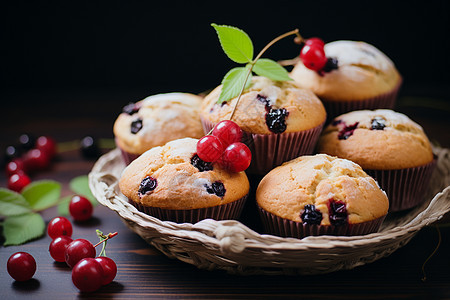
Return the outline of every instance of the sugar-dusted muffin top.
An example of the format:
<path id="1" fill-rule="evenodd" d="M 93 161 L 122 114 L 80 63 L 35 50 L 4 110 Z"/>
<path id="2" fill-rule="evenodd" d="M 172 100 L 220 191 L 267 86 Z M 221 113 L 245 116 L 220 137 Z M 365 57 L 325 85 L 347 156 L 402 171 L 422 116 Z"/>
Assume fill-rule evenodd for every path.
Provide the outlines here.
<path id="1" fill-rule="evenodd" d="M 318 225 L 343 225 L 344 223 L 355 224 L 374 220 L 387 214 L 389 206 L 387 196 L 379 187 L 375 180 L 364 172 L 361 167 L 351 161 L 322 154 L 311 156 L 302 156 L 286 163 L 274 169 L 263 178 L 256 191 L 256 199 L 259 206 L 263 209 L 279 217 L 293 221 L 306 223 L 305 218 L 318 221 Z"/>
<path id="2" fill-rule="evenodd" d="M 154 147 L 143 154 L 126 167 L 122 174 L 119 184 L 121 192 L 129 199 L 139 204 L 150 207 L 157 207 L 167 209 L 192 209 L 210 207 L 229 203 L 242 198 L 249 193 L 249 182 L 245 172 L 234 173 L 221 168 L 218 164 L 204 163 L 195 153 L 198 139 L 184 138 L 172 141 L 163 146 Z"/>
<path id="3" fill-rule="evenodd" d="M 238 105 L 232 120 L 240 126 L 243 131 L 259 134 L 265 134 L 289 132 L 296 132 L 314 128 L 322 124 L 326 118 L 326 112 L 320 100 L 309 90 L 300 88 L 293 82 L 284 81 L 280 82 L 273 81 L 264 77 L 254 76 L 250 87 L 244 91 Z M 216 104 L 223 86 L 219 86 L 206 96 L 203 102 L 201 112 L 202 118 L 213 123 L 217 123 L 225 119 L 229 119 L 237 98 L 232 99 L 222 104 Z"/>
<path id="4" fill-rule="evenodd" d="M 302 87 L 311 89 L 318 97 L 330 101 L 344 101 L 361 100 L 370 98 L 390 92 L 396 88 L 401 82 L 401 77 L 394 64 L 385 54 L 373 46 L 364 42 L 348 41 L 337 41 L 325 44 L 325 52 L 327 57 L 336 58 L 338 62 L 338 68 L 319 76 L 317 72 L 306 68 L 301 61 L 295 66 L 291 73 L 291 77 Z"/>
<path id="5" fill-rule="evenodd" d="M 140 154 L 153 147 L 163 145 L 169 141 L 183 137 L 199 138 L 204 135 L 199 115 L 202 99 L 201 97 L 187 93 L 167 93 L 150 96 L 134 104 L 130 104 L 124 108 L 124 112 L 119 115 L 114 125 L 114 134 L 116 138 L 116 142 L 121 149 L 132 154 Z"/>
<path id="6" fill-rule="evenodd" d="M 433 155 L 430 143 L 421 126 L 416 123 L 403 114 L 395 112 L 391 110 L 380 110 L 371 111 L 367 110 L 356 111 L 344 114 L 335 118 L 333 122 L 324 129 L 318 143 L 318 152 L 336 156 L 354 161 L 365 169 L 387 170 L 408 168 L 420 166 L 429 163 L 433 160 Z"/>

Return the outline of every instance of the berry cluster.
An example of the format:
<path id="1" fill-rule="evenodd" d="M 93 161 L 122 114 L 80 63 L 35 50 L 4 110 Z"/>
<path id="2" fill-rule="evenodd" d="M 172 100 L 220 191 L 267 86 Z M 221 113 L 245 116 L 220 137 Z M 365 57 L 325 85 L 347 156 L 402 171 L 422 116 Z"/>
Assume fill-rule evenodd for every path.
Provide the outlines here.
<path id="1" fill-rule="evenodd" d="M 197 154 L 200 159 L 208 163 L 216 162 L 225 168 L 233 172 L 240 172 L 245 170 L 249 167 L 251 160 L 251 153 L 249 148 L 244 144 L 240 142 L 243 134 L 241 128 L 234 122 L 230 120 L 225 120 L 218 123 L 213 129 L 210 135 L 206 135 L 199 140 L 197 144 Z"/>
<path id="2" fill-rule="evenodd" d="M 49 222 L 47 229 L 47 233 L 52 239 L 49 248 L 50 255 L 56 262 L 65 262 L 68 266 L 72 268 L 72 281 L 77 288 L 83 292 L 92 292 L 113 281 L 117 273 L 117 266 L 112 259 L 101 255 L 96 257 L 96 252 L 95 247 L 105 242 L 109 239 L 117 235 L 117 232 L 108 234 L 107 237 L 100 233 L 101 241 L 95 245 L 84 239 L 78 239 L 72 240 L 72 225 L 69 220 L 63 217 L 56 217 Z M 32 278 L 36 270 L 36 262 L 34 258 L 31 254 L 24 252 L 18 252 L 11 255 L 7 262 L 7 270 L 11 277 L 17 281 L 26 281 Z M 104 255 L 104 247 L 102 252 Z"/>
<path id="3" fill-rule="evenodd" d="M 303 64 L 308 68 L 317 72 L 321 75 L 326 72 L 329 72 L 337 68 L 338 64 L 337 60 L 334 58 L 327 58 L 324 49 L 324 42 L 319 38 L 314 37 L 304 41 L 304 45 L 301 50 L 300 54 L 300 58 Z"/>
<path id="4" fill-rule="evenodd" d="M 47 228 L 48 235 L 53 239 L 49 246 L 49 251 L 52 258 L 58 262 L 65 262 L 72 270 L 72 280 L 75 286 L 82 292 L 92 292 L 98 289 L 103 285 L 109 284 L 115 278 L 117 271 L 117 266 L 113 260 L 105 256 L 100 256 L 96 257 L 96 252 L 95 247 L 118 234 L 115 233 L 104 236 L 100 242 L 95 245 L 85 239 L 78 239 L 72 240 L 72 226 L 69 220 L 63 217 L 57 217 L 51 220 Z"/>
<path id="5" fill-rule="evenodd" d="M 32 181 L 31 180 L 28 174 L 48 168 L 52 159 L 56 153 L 56 144 L 53 139 L 47 136 L 41 136 L 36 139 L 32 136 L 27 134 L 24 134 L 19 137 L 19 144 L 16 146 L 8 146 L 5 151 L 6 169 L 6 173 L 9 178 L 8 181 L 8 188 L 14 191 L 19 192 Z"/>

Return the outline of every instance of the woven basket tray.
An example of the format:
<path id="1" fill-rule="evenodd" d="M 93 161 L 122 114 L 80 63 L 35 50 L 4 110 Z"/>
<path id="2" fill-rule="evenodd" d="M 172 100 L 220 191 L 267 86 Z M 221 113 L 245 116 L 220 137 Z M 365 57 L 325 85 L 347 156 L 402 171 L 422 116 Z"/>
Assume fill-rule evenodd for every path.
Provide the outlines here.
<path id="1" fill-rule="evenodd" d="M 450 149 L 435 148 L 434 152 L 438 157 L 438 165 L 432 177 L 426 200 L 421 206 L 403 213 L 389 214 L 385 220 L 379 232 L 362 236 L 315 236 L 302 239 L 286 238 L 261 234 L 236 220 L 217 221 L 209 219 L 194 224 L 186 223 L 180 224 L 161 220 L 138 211 L 119 191 L 118 180 L 124 167 L 120 151 L 116 149 L 104 155 L 97 161 L 89 175 L 90 188 L 99 202 L 116 212 L 128 227 L 166 255 L 194 265 L 202 269 L 222 269 L 235 274 L 318 274 L 353 268 L 387 256 L 406 244 L 421 228 L 434 222 L 450 210 Z"/>

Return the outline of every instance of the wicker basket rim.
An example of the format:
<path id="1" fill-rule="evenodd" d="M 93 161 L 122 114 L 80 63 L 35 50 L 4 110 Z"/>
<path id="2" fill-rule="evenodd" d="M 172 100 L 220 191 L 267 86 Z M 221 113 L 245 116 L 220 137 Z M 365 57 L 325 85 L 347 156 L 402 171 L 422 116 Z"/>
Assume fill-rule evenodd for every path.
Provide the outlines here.
<path id="1" fill-rule="evenodd" d="M 113 161 L 120 159 L 120 150 L 115 149 L 100 157 L 89 174 L 89 185 L 94 195 L 101 204 L 106 206 L 116 212 L 124 219 L 135 223 L 140 227 L 158 232 L 160 235 L 170 237 L 171 239 L 198 242 L 202 244 L 217 247 L 226 252 L 233 252 L 238 253 L 248 248 L 261 248 L 269 250 L 288 249 L 292 250 L 307 249 L 321 249 L 337 247 L 349 248 L 381 243 L 385 241 L 399 238 L 407 234 L 415 233 L 425 226 L 437 221 L 450 210 L 450 185 L 434 195 L 433 199 L 425 205 L 422 205 L 419 213 L 402 226 L 396 226 L 387 230 L 362 236 L 313 236 L 302 239 L 286 238 L 265 234 L 260 234 L 238 221 L 234 220 L 217 221 L 210 219 L 203 220 L 195 224 L 185 223 L 180 224 L 168 221 L 163 221 L 139 211 L 127 201 L 125 197 L 117 190 L 117 176 L 108 172 L 104 172 L 104 168 Z M 434 148 L 438 157 L 445 157 L 443 168 L 444 172 L 450 173 L 450 149 Z"/>

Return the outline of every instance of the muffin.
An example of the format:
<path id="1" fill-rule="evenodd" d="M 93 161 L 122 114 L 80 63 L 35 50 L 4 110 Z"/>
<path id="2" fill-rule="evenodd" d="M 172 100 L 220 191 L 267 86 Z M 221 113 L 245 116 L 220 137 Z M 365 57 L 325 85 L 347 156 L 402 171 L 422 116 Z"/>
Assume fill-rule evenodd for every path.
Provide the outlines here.
<path id="1" fill-rule="evenodd" d="M 335 118 L 333 122 L 324 129 L 318 144 L 318 152 L 336 156 L 351 160 L 358 164 L 369 174 L 375 178 L 383 189 L 387 192 L 390 201 L 390 211 L 396 211 L 403 210 L 416 206 L 424 200 L 423 196 L 429 181 L 436 162 L 433 156 L 431 145 L 421 126 L 416 123 L 403 114 L 388 110 L 364 110 L 347 113 Z"/>
<path id="2" fill-rule="evenodd" d="M 243 93 L 232 118 L 243 130 L 243 142 L 248 145 L 252 153 L 252 162 L 248 170 L 249 173 L 265 174 L 270 170 L 286 161 L 304 154 L 311 154 L 315 146 L 326 119 L 326 112 L 321 102 L 310 90 L 299 88 L 295 82 L 273 81 L 264 77 L 254 76 L 250 85 Z M 222 120 L 229 119 L 237 100 L 235 98 L 221 104 L 216 104 L 223 86 L 219 86 L 204 98 L 201 110 L 201 117 L 205 132 L 209 132 L 214 126 Z"/>
<path id="3" fill-rule="evenodd" d="M 180 223 L 187 222 L 194 223 L 203 219 L 210 218 L 218 220 L 227 219 L 235 219 L 239 217 L 249 191 L 249 182 L 245 172 L 234 173 L 223 169 L 220 165 L 203 162 L 196 154 L 197 139 L 185 138 L 169 142 L 163 146 L 155 147 L 147 151 L 133 161 L 125 168 L 119 181 L 119 187 L 121 191 L 137 209 L 162 220 L 168 220 Z"/>
<path id="4" fill-rule="evenodd" d="M 161 146 L 172 140 L 186 137 L 199 138 L 203 136 L 203 131 L 199 115 L 202 99 L 201 97 L 191 94 L 185 93 L 167 93 L 150 96 L 136 103 L 131 103 L 124 107 L 123 111 L 116 120 L 113 128 L 117 146 L 121 149 L 126 164 L 128 164 L 137 157 L 146 151 L 156 146 Z"/>
<path id="5" fill-rule="evenodd" d="M 301 238 L 313 235 L 360 235 L 377 232 L 388 212 L 389 202 L 386 195 L 379 187 L 375 180 L 364 172 L 361 167 L 351 161 L 322 154 L 311 156 L 303 156 L 290 161 L 272 170 L 260 182 L 256 192 L 256 198 L 263 224 L 267 232 L 280 236 Z"/>
<path id="6" fill-rule="evenodd" d="M 375 47 L 364 42 L 346 41 L 335 41 L 325 45 L 325 55 L 337 63 L 337 68 L 324 72 L 317 72 L 306 68 L 302 62 L 297 63 L 291 73 L 291 77 L 302 87 L 310 89 L 323 101 L 329 120 L 343 113 L 355 110 L 386 108 L 394 108 L 395 103 L 402 79 L 394 64 L 388 57 Z"/>

